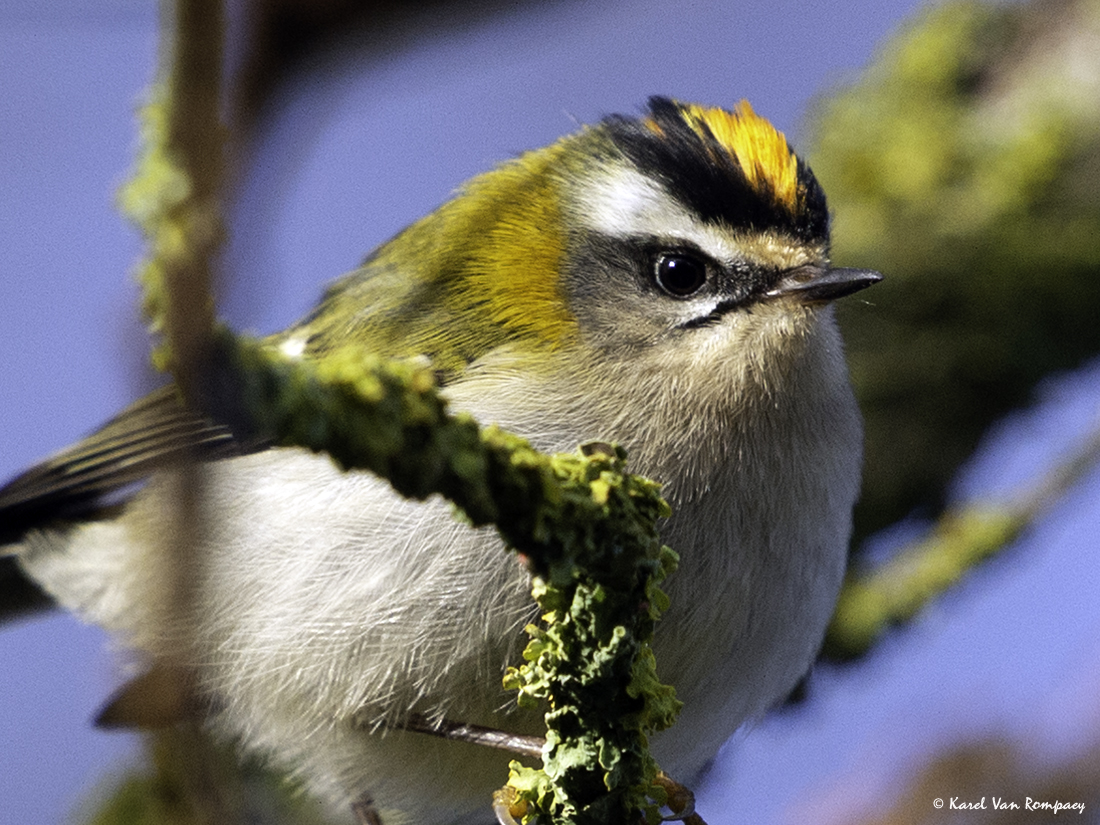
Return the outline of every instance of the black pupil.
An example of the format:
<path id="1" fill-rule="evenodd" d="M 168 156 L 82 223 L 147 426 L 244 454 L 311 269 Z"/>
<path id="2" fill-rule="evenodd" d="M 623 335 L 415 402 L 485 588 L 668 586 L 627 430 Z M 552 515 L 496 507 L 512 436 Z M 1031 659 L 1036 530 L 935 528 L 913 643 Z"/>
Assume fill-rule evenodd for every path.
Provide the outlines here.
<path id="1" fill-rule="evenodd" d="M 699 260 L 687 255 L 671 253 L 661 255 L 656 262 L 655 279 L 658 285 L 669 294 L 675 297 L 687 297 L 697 292 L 706 282 L 706 265 Z"/>

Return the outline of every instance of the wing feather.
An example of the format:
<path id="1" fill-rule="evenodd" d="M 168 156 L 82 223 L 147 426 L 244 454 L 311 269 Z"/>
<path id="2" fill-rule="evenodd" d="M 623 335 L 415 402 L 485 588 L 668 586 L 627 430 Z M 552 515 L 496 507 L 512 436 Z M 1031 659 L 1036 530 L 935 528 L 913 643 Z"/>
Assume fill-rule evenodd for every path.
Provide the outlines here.
<path id="1" fill-rule="evenodd" d="M 91 435 L 20 474 L 0 489 L 0 545 L 16 541 L 26 531 L 50 522 L 76 518 L 94 518 L 101 511 L 111 509 L 126 488 L 139 483 L 159 468 L 188 459 L 211 460 L 245 452 L 227 428 L 187 409 L 173 387 L 167 385 L 131 405 Z"/>

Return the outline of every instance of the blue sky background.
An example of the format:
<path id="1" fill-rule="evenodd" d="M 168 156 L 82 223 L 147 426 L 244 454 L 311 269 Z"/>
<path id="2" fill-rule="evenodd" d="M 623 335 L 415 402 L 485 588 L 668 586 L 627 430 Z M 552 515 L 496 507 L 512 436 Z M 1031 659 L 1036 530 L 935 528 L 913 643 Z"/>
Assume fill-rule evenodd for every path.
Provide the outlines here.
<path id="1" fill-rule="evenodd" d="M 363 59 L 348 41 L 342 60 L 317 61 L 267 114 L 269 128 L 234 214 L 226 263 L 238 279 L 227 289 L 226 310 L 238 327 L 269 331 L 293 321 L 317 299 L 321 285 L 356 265 L 370 248 L 445 199 L 462 180 L 523 149 L 536 147 L 608 112 L 636 110 L 653 92 L 724 106 L 744 97 L 795 139 L 810 102 L 866 65 L 883 38 L 919 5 L 913 0 L 803 3 L 754 0 L 673 4 L 627 0 L 615 3 L 558 2 L 507 20 L 481 22 Z M 1059 760 L 1100 737 L 1100 580 L 1094 552 L 1100 521 L 1100 474 L 1094 472 L 1006 557 L 979 573 L 859 667 L 818 673 L 811 702 L 799 711 L 771 717 L 727 747 L 699 796 L 699 808 L 711 823 L 744 822 L 841 822 L 847 811 L 880 805 L 923 754 L 968 735 L 1002 733 Z M 156 25 L 154 2 L 19 2 L 0 6 L 0 407 L 0 478 L 8 476 L 93 428 L 142 391 L 146 347 L 129 272 L 141 249 L 137 236 L 113 210 L 113 193 L 131 162 L 135 140 L 133 109 L 154 69 Z M 139 751 L 136 736 L 92 731 L 88 721 L 118 679 L 101 633 L 61 615 L 0 630 L 0 823 L 54 825 Z M 1046 383 L 1036 407 L 1001 423 L 959 481 L 959 495 L 1003 491 L 1045 466 L 1096 418 L 1100 402 L 1100 363 Z"/>

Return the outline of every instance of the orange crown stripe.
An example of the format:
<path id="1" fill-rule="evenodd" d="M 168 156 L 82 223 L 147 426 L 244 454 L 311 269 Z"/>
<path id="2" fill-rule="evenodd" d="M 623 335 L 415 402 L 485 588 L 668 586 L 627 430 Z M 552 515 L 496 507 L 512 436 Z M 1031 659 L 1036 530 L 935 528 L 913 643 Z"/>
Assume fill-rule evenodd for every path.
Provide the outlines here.
<path id="1" fill-rule="evenodd" d="M 748 101 L 743 99 L 731 113 L 717 108 L 706 108 L 692 104 L 683 107 L 685 122 L 704 138 L 708 132 L 738 163 L 750 184 L 758 190 L 768 187 L 774 192 L 776 199 L 793 213 L 798 210 L 798 162 L 785 137 L 767 120 L 756 115 Z"/>

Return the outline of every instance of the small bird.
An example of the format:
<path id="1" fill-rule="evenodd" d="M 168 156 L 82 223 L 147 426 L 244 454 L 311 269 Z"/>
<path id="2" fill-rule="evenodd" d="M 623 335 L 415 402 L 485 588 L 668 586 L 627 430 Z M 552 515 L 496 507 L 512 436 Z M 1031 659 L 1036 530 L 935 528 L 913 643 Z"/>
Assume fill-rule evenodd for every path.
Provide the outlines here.
<path id="1" fill-rule="evenodd" d="M 679 570 L 664 585 L 672 600 L 653 640 L 659 671 L 685 705 L 676 726 L 652 737 L 653 753 L 666 772 L 683 781 L 697 774 L 737 728 L 784 698 L 812 665 L 841 584 L 861 468 L 861 424 L 830 303 L 881 280 L 879 273 L 830 265 L 829 220 L 823 189 L 780 132 L 743 102 L 730 111 L 654 97 L 640 116 L 612 116 L 472 179 L 448 202 L 375 250 L 360 267 L 332 285 L 311 315 L 265 343 L 290 358 L 322 360 L 349 347 L 395 357 L 429 357 L 451 407 L 516 432 L 544 451 L 573 451 L 582 442 L 611 439 L 627 448 L 632 470 L 660 481 L 672 509 L 660 536 L 681 555 Z M 516 709 L 500 678 L 517 661 L 533 611 L 526 571 L 504 552 L 495 530 L 458 523 L 444 500 L 408 501 L 368 472 L 340 472 L 324 454 L 236 443 L 227 429 L 185 410 L 169 388 L 140 401 L 86 440 L 0 489 L 0 531 L 7 555 L 58 603 L 108 630 L 156 669 L 169 664 L 180 699 L 159 721 L 200 713 L 213 731 L 297 778 L 346 819 L 354 801 L 369 796 L 385 824 L 489 822 L 491 792 L 506 780 L 509 755 L 402 729 L 404 719 L 446 719 L 524 733 L 539 731 L 539 715 Z M 165 538 L 181 534 L 177 503 L 189 476 L 173 459 L 184 448 L 203 459 L 202 522 L 184 559 Z"/>

